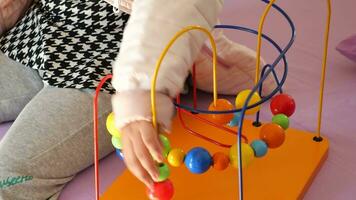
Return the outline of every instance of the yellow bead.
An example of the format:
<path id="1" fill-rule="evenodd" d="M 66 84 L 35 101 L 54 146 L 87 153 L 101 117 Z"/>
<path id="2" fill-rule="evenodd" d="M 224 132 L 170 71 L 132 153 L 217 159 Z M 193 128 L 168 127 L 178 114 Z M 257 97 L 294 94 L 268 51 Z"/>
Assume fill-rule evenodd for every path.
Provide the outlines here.
<path id="1" fill-rule="evenodd" d="M 119 131 L 115 126 L 114 113 L 110 113 L 108 117 L 107 116 L 106 125 L 107 129 L 110 134 L 115 137 L 121 137 L 121 133 Z"/>
<path id="2" fill-rule="evenodd" d="M 241 109 L 244 105 L 246 101 L 248 96 L 251 92 L 251 90 L 244 90 L 239 93 L 238 94 L 235 101 L 235 105 L 237 109 Z M 250 102 L 249 100 L 248 106 L 252 105 L 260 101 L 261 99 L 258 93 L 256 91 L 252 96 Z M 260 109 L 260 105 L 253 108 L 246 110 L 246 114 L 253 114 L 259 111 Z"/>
<path id="3" fill-rule="evenodd" d="M 174 167 L 178 167 L 184 162 L 185 154 L 183 150 L 178 148 L 174 148 L 176 149 L 173 149 L 169 152 L 168 157 L 167 159 L 169 164 Z"/>
<path id="4" fill-rule="evenodd" d="M 111 141 L 112 141 L 113 146 L 117 149 L 122 149 L 122 146 L 121 137 L 117 137 L 113 136 Z"/>
<path id="5" fill-rule="evenodd" d="M 249 145 L 245 143 L 241 143 L 242 164 L 243 169 L 244 168 L 248 166 L 250 164 L 254 157 L 254 153 L 253 149 Z M 237 144 L 234 144 L 230 149 L 230 163 L 236 168 L 238 168 L 238 161 Z"/>

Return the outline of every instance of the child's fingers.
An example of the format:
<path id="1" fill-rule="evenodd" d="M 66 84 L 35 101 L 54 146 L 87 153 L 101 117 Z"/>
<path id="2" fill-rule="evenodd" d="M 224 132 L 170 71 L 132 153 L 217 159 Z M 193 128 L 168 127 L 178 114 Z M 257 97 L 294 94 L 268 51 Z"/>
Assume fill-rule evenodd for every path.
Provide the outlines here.
<path id="1" fill-rule="evenodd" d="M 134 149 L 132 144 L 129 138 L 127 138 L 123 140 L 125 147 L 123 150 L 125 163 L 129 170 L 142 182 L 148 187 L 151 188 L 153 187 L 153 181 L 150 176 L 147 172 L 142 166 L 138 159 L 137 158 L 135 152 L 134 154 Z"/>
<path id="2" fill-rule="evenodd" d="M 146 123 L 142 126 L 141 131 L 141 135 L 144 143 L 147 148 L 154 159 L 159 162 L 164 162 L 163 152 L 163 148 L 155 129 L 154 129 L 150 123 Z"/>
<path id="3" fill-rule="evenodd" d="M 141 163 L 144 169 L 148 170 L 147 171 L 155 181 L 158 181 L 159 175 L 157 167 L 152 157 L 144 143 L 140 135 L 138 135 L 137 138 L 130 138 L 132 139 L 132 143 L 135 147 L 135 152 L 138 159 Z"/>

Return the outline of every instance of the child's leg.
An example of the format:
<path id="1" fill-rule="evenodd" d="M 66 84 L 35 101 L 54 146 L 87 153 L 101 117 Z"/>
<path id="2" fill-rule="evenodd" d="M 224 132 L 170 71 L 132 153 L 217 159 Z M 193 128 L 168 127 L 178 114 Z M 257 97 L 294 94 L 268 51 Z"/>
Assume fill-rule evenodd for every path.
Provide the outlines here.
<path id="1" fill-rule="evenodd" d="M 16 62 L 11 60 L 4 55 L 0 51 L 0 122 L 10 121 L 14 120 L 24 107 L 38 92 L 43 86 L 43 84 L 41 79 L 36 71 L 30 68 L 24 66 Z"/>
<path id="2" fill-rule="evenodd" d="M 76 173 L 84 169 L 93 163 L 93 138 L 92 133 L 93 129 L 92 110 L 93 95 L 76 89 L 67 89 L 48 87 L 46 86 L 28 103 L 0 143 L 0 199 L 33 200 L 43 200 L 53 197 L 50 199 L 57 199 L 59 193 L 65 184 L 71 180 Z M 113 151 L 111 144 L 109 135 L 106 130 L 105 125 L 106 117 L 111 110 L 111 99 L 109 94 L 103 94 L 100 96 L 99 119 L 99 138 L 100 158 Z"/>

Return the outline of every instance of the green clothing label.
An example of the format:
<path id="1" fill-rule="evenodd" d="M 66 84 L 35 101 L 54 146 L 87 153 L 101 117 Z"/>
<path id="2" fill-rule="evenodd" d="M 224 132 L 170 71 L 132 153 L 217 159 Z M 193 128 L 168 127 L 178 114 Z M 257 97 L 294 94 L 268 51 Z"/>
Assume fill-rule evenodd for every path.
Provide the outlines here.
<path id="1" fill-rule="evenodd" d="M 0 181 L 0 189 L 4 189 L 15 185 L 21 184 L 25 182 L 29 181 L 33 179 L 33 176 L 18 176 L 16 177 L 9 177 L 5 179 L 1 180 Z"/>

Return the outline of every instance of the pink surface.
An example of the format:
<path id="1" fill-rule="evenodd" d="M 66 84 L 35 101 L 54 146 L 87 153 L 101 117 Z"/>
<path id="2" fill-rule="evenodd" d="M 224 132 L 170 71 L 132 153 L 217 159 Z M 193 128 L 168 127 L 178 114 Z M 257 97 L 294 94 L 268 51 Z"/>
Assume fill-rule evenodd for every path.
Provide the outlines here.
<path id="1" fill-rule="evenodd" d="M 356 22 L 356 14 L 354 10 L 356 6 L 356 0 L 344 0 L 342 1 L 333 1 L 333 13 L 331 30 L 325 95 L 322 132 L 330 141 L 330 150 L 328 159 L 306 194 L 305 199 L 310 200 L 320 199 L 331 200 L 350 200 L 355 199 L 356 193 L 356 158 L 354 153 L 356 149 L 355 121 L 356 117 L 356 64 L 350 61 L 338 53 L 335 48 L 338 43 L 355 32 Z M 303 1 L 285 0 L 276 2 L 292 17 L 297 29 L 297 38 L 294 45 L 287 55 L 290 66 L 290 70 L 286 85 L 286 92 L 294 96 L 297 103 L 297 111 L 293 117 L 291 126 L 311 131 L 316 129 L 318 93 L 322 52 L 322 43 L 326 12 L 326 1 Z M 222 18 L 223 23 L 241 24 L 251 27 L 257 27 L 260 14 L 263 6 L 259 1 L 241 0 L 237 1 L 227 0 Z M 265 32 L 278 40 L 280 44 L 285 44 L 289 30 L 285 28 L 287 24 L 273 13 L 266 19 Z M 254 39 L 246 34 L 238 34 L 234 32 L 229 32 L 231 37 L 238 41 L 243 41 L 250 46 L 255 47 Z M 262 54 L 269 60 L 276 56 L 265 47 Z M 270 119 L 270 115 L 268 111 L 262 115 L 267 119 Z"/>
<path id="2" fill-rule="evenodd" d="M 5 124 L 0 124 L 0 141 L 2 139 L 8 129 L 10 128 L 11 124 L 12 123 L 3 123 Z"/>
<path id="3" fill-rule="evenodd" d="M 90 200 L 95 199 L 94 186 L 94 169 L 95 168 L 91 167 L 77 175 L 75 179 L 68 184 L 62 193 L 60 199 L 63 200 Z M 105 190 L 116 178 L 120 174 L 124 168 L 124 163 L 114 154 L 112 154 L 107 157 L 101 161 L 100 166 L 100 177 L 101 189 L 100 188 L 101 194 L 106 191 Z"/>
<path id="4" fill-rule="evenodd" d="M 353 35 L 339 43 L 336 49 L 342 54 L 348 58 L 356 62 L 356 35 Z"/>
<path id="5" fill-rule="evenodd" d="M 314 200 L 318 199 L 329 200 L 351 200 L 356 198 L 356 159 L 355 152 L 356 137 L 354 133 L 356 129 L 355 116 L 356 106 L 356 64 L 341 56 L 335 49 L 336 45 L 345 38 L 355 32 L 356 22 L 356 15 L 354 11 L 356 4 L 355 0 L 344 0 L 342 1 L 333 1 L 333 13 L 327 73 L 327 78 L 325 94 L 325 102 L 322 133 L 330 139 L 330 151 L 328 159 L 305 196 L 305 200 Z M 324 1 L 304 1 L 284 0 L 276 3 L 284 8 L 294 21 L 297 29 L 297 39 L 294 45 L 287 55 L 290 66 L 290 71 L 286 85 L 286 92 L 290 94 L 297 100 L 297 110 L 292 119 L 291 126 L 310 131 L 316 130 L 318 92 L 322 51 L 322 42 L 326 7 Z M 222 17 L 223 23 L 241 25 L 256 28 L 258 24 L 258 19 L 264 6 L 260 1 L 242 0 L 226 0 L 225 8 Z M 89 168 L 78 175 L 65 189 L 61 196 L 60 200 L 94 200 L 93 179 L 93 168 Z M 122 162 L 112 154 L 101 162 L 101 169 L 102 191 L 119 175 L 123 168 Z M 289 33 L 285 22 L 276 13 L 271 13 L 265 26 L 265 32 L 281 44 L 285 44 Z M 228 30 L 228 35 L 232 38 L 251 47 L 255 47 L 255 38 L 247 34 Z M 262 54 L 268 62 L 275 58 L 274 51 L 269 51 L 271 46 L 265 45 Z M 211 95 L 203 94 L 200 98 L 203 105 L 207 104 Z M 270 120 L 271 115 L 269 111 L 261 113 L 264 119 Z M 0 129 L 0 137 L 5 128 L 1 124 Z"/>

